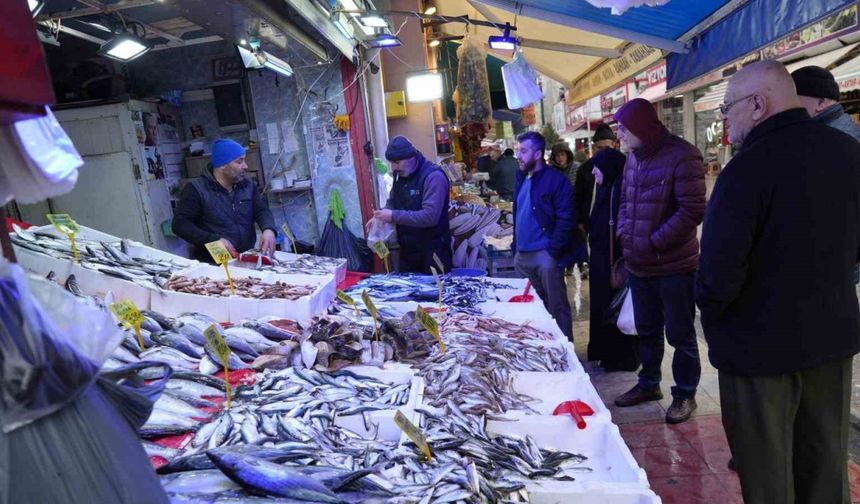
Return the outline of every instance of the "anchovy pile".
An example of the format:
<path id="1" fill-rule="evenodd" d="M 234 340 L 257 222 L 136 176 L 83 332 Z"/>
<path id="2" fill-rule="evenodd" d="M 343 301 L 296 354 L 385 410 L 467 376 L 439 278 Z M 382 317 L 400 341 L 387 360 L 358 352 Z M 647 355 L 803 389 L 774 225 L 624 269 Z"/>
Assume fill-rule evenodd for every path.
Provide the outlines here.
<path id="1" fill-rule="evenodd" d="M 365 289 L 374 300 L 395 301 L 438 302 L 438 287 L 433 276 L 410 274 L 392 274 L 390 275 L 375 275 L 362 280 L 352 287 L 349 291 L 355 298 Z M 495 288 L 510 288 L 510 286 L 482 277 L 455 276 L 447 273 L 441 277 L 443 288 L 443 296 L 442 301 L 450 311 L 477 314 L 481 313 L 477 305 L 488 300 L 487 290 Z"/>
<path id="2" fill-rule="evenodd" d="M 76 244 L 81 266 L 111 276 L 139 284 L 151 288 L 160 288 L 175 273 L 187 267 L 168 260 L 158 260 L 129 256 L 128 244 L 125 239 L 117 243 L 98 242 L 77 237 Z M 60 237 L 37 230 L 32 231 L 23 229 L 13 224 L 14 233 L 10 234 L 10 239 L 14 245 L 40 254 L 60 259 L 72 261 L 74 257 L 70 242 L 67 237 Z"/>
<path id="3" fill-rule="evenodd" d="M 295 300 L 313 293 L 316 288 L 306 285 L 293 285 L 278 281 L 271 283 L 265 283 L 261 279 L 250 277 L 232 279 L 236 296 L 249 298 L 264 299 L 280 299 Z M 207 277 L 188 277 L 181 275 L 175 275 L 169 279 L 163 287 L 168 290 L 192 294 L 222 297 L 227 297 L 231 295 L 228 279 L 214 279 Z"/>
<path id="4" fill-rule="evenodd" d="M 305 254 L 299 254 L 292 259 L 287 261 L 280 261 L 274 258 L 267 258 L 273 264 L 261 264 L 257 269 L 264 271 L 272 271 L 276 273 L 283 274 L 325 275 L 332 274 L 341 266 L 345 263 L 345 259 Z M 262 253 L 258 250 L 252 250 L 240 254 L 240 261 L 246 256 L 258 256 Z"/>
<path id="5" fill-rule="evenodd" d="M 520 324 L 511 322 L 501 318 L 496 317 L 471 315 L 463 313 L 452 313 L 446 315 L 440 325 L 440 332 L 445 333 L 466 333 L 476 335 L 483 335 L 487 334 L 502 335 L 506 338 L 522 340 L 538 340 L 549 341 L 556 340 L 556 336 L 533 327 L 527 323 Z"/>

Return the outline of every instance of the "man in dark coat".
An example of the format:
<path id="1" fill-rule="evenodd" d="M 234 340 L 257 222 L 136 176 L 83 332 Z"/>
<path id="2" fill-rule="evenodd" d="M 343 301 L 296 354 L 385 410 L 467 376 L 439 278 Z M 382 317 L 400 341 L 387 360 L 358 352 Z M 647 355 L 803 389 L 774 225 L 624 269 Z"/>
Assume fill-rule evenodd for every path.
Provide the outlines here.
<path id="1" fill-rule="evenodd" d="M 450 182 L 440 167 L 426 159 L 406 137 L 398 136 L 390 141 L 385 153 L 395 175 L 395 181 L 385 209 L 375 211 L 374 216 L 382 221 L 395 224 L 400 248 L 399 271 L 431 274 L 430 267 L 435 265 L 434 254 L 438 256 L 448 272 L 452 267 L 451 238 L 448 215 Z"/>
<path id="2" fill-rule="evenodd" d="M 675 385 L 672 389 L 673 401 L 666 414 L 667 423 L 679 423 L 688 419 L 696 407 L 695 396 L 701 372 L 697 340 L 695 330 L 694 275 L 698 262 L 697 226 L 702 222 L 706 205 L 705 172 L 701 154 L 696 147 L 669 132 L 658 119 L 654 107 L 645 99 L 634 99 L 622 106 L 615 114 L 619 139 L 631 149 L 626 162 L 619 220 L 619 231 L 623 246 L 626 267 L 629 272 L 637 331 L 640 337 L 640 351 L 642 366 L 637 385 L 616 399 L 616 405 L 624 407 L 662 398 L 660 387 L 664 342 L 664 325 L 666 339 L 675 349 L 672 367 Z"/>
<path id="3" fill-rule="evenodd" d="M 192 180 L 183 190 L 174 213 L 172 227 L 175 234 L 193 245 L 193 257 L 198 260 L 213 263 L 213 259 L 205 247 L 206 243 L 220 240 L 231 254 L 235 256 L 252 248 L 256 241 L 255 222 L 262 231 L 260 247 L 264 254 L 271 255 L 274 251 L 276 240 L 275 222 L 266 202 L 254 182 L 244 177 L 247 166 L 245 162 L 245 149 L 235 141 L 228 139 L 219 139 L 212 144 L 212 168 L 204 170 L 202 176 Z"/>
<path id="4" fill-rule="evenodd" d="M 544 161 L 545 145 L 544 137 L 536 132 L 527 132 L 519 137 L 518 159 L 520 164 L 513 206 L 515 219 L 513 249 L 515 253 L 515 265 L 517 272 L 530 279 L 537 293 L 563 333 L 572 341 L 572 317 L 564 276 L 564 268 L 572 263 L 572 233 L 575 221 L 571 185 L 565 175 L 547 166 Z"/>
<path id="5" fill-rule="evenodd" d="M 516 175 L 519 170 L 519 166 L 518 162 L 514 156 L 514 151 L 508 147 L 496 162 L 491 173 L 490 187 L 498 193 L 500 198 L 506 201 L 513 201 L 513 196 L 516 185 Z"/>
<path id="6" fill-rule="evenodd" d="M 709 204 L 702 237 L 702 253 L 696 285 L 696 297 L 712 364 L 718 369 L 723 423 L 734 458 L 746 504 L 778 504 L 849 503 L 847 452 L 853 355 L 860 349 L 858 301 L 850 273 L 858 259 L 860 235 L 860 145 L 849 136 L 812 120 L 800 105 L 790 76 L 781 63 L 766 61 L 747 66 L 730 79 L 721 111 L 728 125 L 729 141 L 741 147 L 717 180 Z"/>
<path id="7" fill-rule="evenodd" d="M 625 156 L 615 149 L 602 149 L 593 159 L 593 174 L 597 188 L 589 220 L 589 241 L 591 253 L 590 262 L 589 299 L 590 314 L 589 325 L 590 329 L 587 355 L 588 361 L 600 361 L 600 365 L 607 371 L 635 371 L 640 364 L 637 338 L 620 332 L 615 324 L 606 322 L 606 313 L 617 290 L 610 285 L 611 262 L 622 257 L 622 250 L 614 229 L 620 205 Z"/>

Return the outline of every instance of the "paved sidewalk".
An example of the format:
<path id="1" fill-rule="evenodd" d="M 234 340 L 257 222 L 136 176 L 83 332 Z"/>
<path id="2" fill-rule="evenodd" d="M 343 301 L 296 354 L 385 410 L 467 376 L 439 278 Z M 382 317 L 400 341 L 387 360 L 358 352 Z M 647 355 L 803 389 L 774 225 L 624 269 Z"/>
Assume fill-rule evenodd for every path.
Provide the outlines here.
<path id="1" fill-rule="evenodd" d="M 739 481 L 735 473 L 726 468 L 730 455 L 721 422 L 717 373 L 707 359 L 707 348 L 700 325 L 696 323 L 702 367 L 702 376 L 697 397 L 698 408 L 689 421 L 678 425 L 667 425 L 664 420 L 666 410 L 671 402 L 670 388 L 672 347 L 667 344 L 663 362 L 663 384 L 664 400 L 621 409 L 614 405 L 614 398 L 632 387 L 637 381 L 637 373 L 629 372 L 608 373 L 585 360 L 588 337 L 588 282 L 577 277 L 568 277 L 569 291 L 574 311 L 574 335 L 577 354 L 601 397 L 612 413 L 613 422 L 619 425 L 622 436 L 639 464 L 647 473 L 652 490 L 660 496 L 664 504 L 731 503 L 743 504 Z M 860 467 L 852 460 L 849 466 L 853 504 L 860 503 Z M 855 362 L 852 415 L 860 419 L 860 363 Z"/>

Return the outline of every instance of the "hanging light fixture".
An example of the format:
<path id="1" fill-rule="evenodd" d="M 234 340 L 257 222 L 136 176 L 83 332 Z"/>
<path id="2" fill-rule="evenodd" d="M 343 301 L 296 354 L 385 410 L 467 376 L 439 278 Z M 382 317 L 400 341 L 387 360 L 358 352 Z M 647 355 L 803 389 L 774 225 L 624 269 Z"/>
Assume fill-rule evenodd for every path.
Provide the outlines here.
<path id="1" fill-rule="evenodd" d="M 114 59 L 123 62 L 131 61 L 141 56 L 147 52 L 152 48 L 152 44 L 148 42 L 136 34 L 127 31 L 123 31 L 101 46 L 98 52 L 100 55 Z"/>
<path id="2" fill-rule="evenodd" d="M 363 26 L 375 28 L 386 28 L 389 26 L 388 23 L 382 16 L 373 14 L 362 14 L 358 19 Z"/>
<path id="3" fill-rule="evenodd" d="M 368 48 L 379 48 L 394 47 L 402 45 L 402 43 L 399 38 L 391 34 L 384 33 L 372 38 L 368 39 L 364 41 Z"/>
<path id="4" fill-rule="evenodd" d="M 431 101 L 442 98 L 444 88 L 443 83 L 442 75 L 434 71 L 425 71 L 409 75 L 406 77 L 406 89 L 407 101 L 411 103 Z"/>
<path id="5" fill-rule="evenodd" d="M 502 35 L 496 35 L 488 37 L 488 44 L 491 49 L 509 51 L 514 51 L 518 44 L 517 38 L 510 35 L 511 31 L 511 26 L 507 22 Z"/>

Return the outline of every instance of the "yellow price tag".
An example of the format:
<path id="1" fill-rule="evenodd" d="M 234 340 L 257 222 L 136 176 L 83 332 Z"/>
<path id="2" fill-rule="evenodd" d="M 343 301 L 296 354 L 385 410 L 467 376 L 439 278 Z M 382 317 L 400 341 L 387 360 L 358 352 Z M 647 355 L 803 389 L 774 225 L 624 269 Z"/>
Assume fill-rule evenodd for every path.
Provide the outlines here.
<path id="1" fill-rule="evenodd" d="M 442 353 L 446 353 L 447 350 L 445 345 L 440 336 L 438 325 L 437 321 L 429 315 L 423 307 L 419 306 L 416 310 L 416 317 L 421 324 L 439 343 Z"/>
<path id="2" fill-rule="evenodd" d="M 354 299 L 343 291 L 344 290 L 336 289 L 336 297 L 343 302 L 347 304 L 352 306 L 358 315 L 358 309 Z"/>
<path id="3" fill-rule="evenodd" d="M 390 252 L 385 243 L 381 240 L 374 242 L 371 248 L 377 255 L 383 261 L 386 268 L 386 272 L 390 274 L 389 258 Z"/>
<path id="4" fill-rule="evenodd" d="M 231 392 L 229 380 L 229 372 L 228 363 L 231 350 L 224 340 L 220 330 L 215 324 L 211 324 L 204 332 L 204 336 L 208 345 L 214 350 L 223 364 L 225 374 L 226 390 L 227 409 L 230 409 L 231 403 Z"/>
<path id="5" fill-rule="evenodd" d="M 443 264 L 441 260 L 435 252 L 433 255 L 433 259 L 437 265 L 439 269 L 437 270 L 442 273 L 441 274 L 445 275 L 445 269 Z"/>
<path id="6" fill-rule="evenodd" d="M 284 234 L 291 242 L 294 254 L 298 254 L 294 236 L 291 231 L 287 223 L 282 224 L 282 230 Z"/>
<path id="7" fill-rule="evenodd" d="M 75 221 L 67 214 L 46 214 L 48 219 L 58 231 L 68 235 L 73 253 L 74 260 L 79 263 L 80 261 L 78 252 L 76 247 L 75 234 L 79 232 L 79 228 Z"/>
<path id="8" fill-rule="evenodd" d="M 395 413 L 394 420 L 395 424 L 421 449 L 427 461 L 431 460 L 432 454 L 429 446 L 423 433 L 404 415 L 399 410 Z"/>
<path id="9" fill-rule="evenodd" d="M 443 285 L 439 276 L 435 268 L 431 266 L 430 269 L 433 275 L 437 285 L 438 289 L 438 297 L 439 311 L 440 317 L 442 312 L 443 296 Z M 434 253 L 434 259 L 436 256 Z"/>
<path id="10" fill-rule="evenodd" d="M 135 330 L 139 345 L 141 350 L 146 349 L 142 338 L 141 330 L 141 326 L 144 320 L 144 317 L 131 300 L 124 300 L 119 302 L 113 303 L 110 307 L 114 314 L 119 318 L 122 323 Z"/>
<path id="11" fill-rule="evenodd" d="M 374 326 L 373 337 L 377 337 L 378 332 L 377 310 L 375 305 L 369 295 L 367 290 L 364 290 L 361 295 L 363 301 L 365 305 L 370 313 L 372 317 L 374 322 Z"/>
<path id="12" fill-rule="evenodd" d="M 207 250 L 208 250 L 214 261 L 224 267 L 228 281 L 231 295 L 235 295 L 235 290 L 229 270 L 228 265 L 229 261 L 233 259 L 233 256 L 229 253 L 221 240 L 218 240 L 204 244 Z"/>

